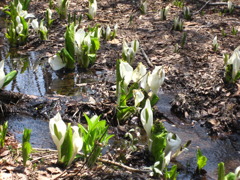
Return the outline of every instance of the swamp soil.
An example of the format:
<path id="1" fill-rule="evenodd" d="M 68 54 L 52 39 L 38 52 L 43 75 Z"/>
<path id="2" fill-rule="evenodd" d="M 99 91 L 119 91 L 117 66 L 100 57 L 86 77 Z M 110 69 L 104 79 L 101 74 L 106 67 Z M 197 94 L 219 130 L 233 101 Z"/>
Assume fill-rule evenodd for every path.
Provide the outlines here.
<path id="1" fill-rule="evenodd" d="M 139 1 L 123 0 L 98 0 L 98 8 L 97 17 L 92 21 L 87 20 L 86 14 L 88 10 L 88 1 L 71 0 L 68 11 L 72 14 L 83 15 L 83 19 L 80 27 L 87 27 L 97 24 L 104 26 L 108 25 L 112 28 L 117 23 L 119 27 L 116 39 L 109 41 L 101 41 L 101 47 L 97 54 L 97 60 L 90 70 L 103 70 L 107 71 L 108 80 L 90 84 L 75 84 L 75 86 L 89 86 L 95 92 L 88 103 L 74 97 L 48 94 L 42 97 L 24 95 L 19 93 L 13 94 L 4 90 L 0 92 L 1 110 L 5 110 L 3 114 L 24 112 L 36 116 L 42 116 L 47 119 L 51 118 L 57 111 L 61 111 L 65 121 L 78 122 L 83 112 L 102 114 L 111 126 L 112 131 L 122 137 L 130 129 L 126 124 L 135 124 L 130 120 L 124 125 L 119 125 L 114 117 L 115 97 L 114 86 L 116 60 L 121 58 L 122 43 L 124 39 L 128 42 L 137 39 L 140 43 L 141 50 L 137 53 L 134 68 L 138 62 L 143 62 L 151 71 L 154 66 L 164 66 L 166 73 L 166 78 L 162 88 L 163 93 L 173 94 L 175 98 L 171 103 L 173 112 L 178 118 L 169 119 L 160 112 L 155 113 L 156 118 L 169 121 L 174 124 L 189 124 L 193 125 L 197 122 L 206 127 L 210 135 L 218 135 L 225 136 L 232 133 L 240 133 L 240 85 L 238 80 L 235 84 L 229 84 L 224 81 L 224 68 L 223 53 L 232 54 L 233 50 L 239 46 L 240 36 L 238 32 L 236 36 L 231 33 L 233 27 L 240 32 L 240 9 L 236 8 L 232 14 L 227 12 L 227 4 L 215 5 L 219 2 L 212 2 L 199 11 L 205 5 L 205 1 L 185 0 L 185 5 L 189 6 L 193 14 L 192 20 L 184 20 L 184 28 L 182 32 L 172 30 L 174 16 L 183 17 L 182 9 L 173 5 L 173 1 L 148 1 L 148 14 L 142 15 L 139 10 Z M 79 162 L 65 171 L 56 166 L 56 152 L 37 149 L 33 156 L 27 168 L 20 166 L 21 158 L 18 151 L 13 150 L 18 145 L 10 135 L 7 140 L 7 145 L 11 145 L 12 149 L 6 149 L 0 152 L 0 156 L 4 158 L 0 162 L 3 163 L 3 171 L 0 175 L 15 179 L 30 177 L 34 179 L 46 178 L 56 178 L 61 174 L 61 178 L 73 179 L 77 177 L 84 179 L 145 179 L 149 177 L 146 172 L 134 172 L 127 169 L 123 171 L 119 166 L 106 164 L 100 161 L 91 171 Z M 51 73 L 51 69 L 47 62 L 47 58 L 52 56 L 64 46 L 64 34 L 66 29 L 67 21 L 58 19 L 58 14 L 54 11 L 53 16 L 55 20 L 49 31 L 49 40 L 41 42 L 32 32 L 27 44 L 11 50 L 24 56 L 29 51 L 35 51 L 38 55 L 39 63 Z M 132 155 L 128 150 L 121 152 L 129 155 L 124 161 L 126 165 L 141 169 L 143 164 L 148 165 L 147 160 L 140 157 L 146 157 L 146 152 L 142 150 Z M 44 18 L 45 11 L 48 7 L 48 1 L 32 1 L 28 12 L 33 13 L 39 19 Z M 166 21 L 160 21 L 159 10 L 168 5 L 171 6 Z M 215 36 L 218 37 L 219 48 L 215 53 L 212 48 L 212 41 Z M 110 154 L 105 154 L 103 158 L 117 162 L 120 157 L 114 157 Z M 7 40 L 1 40 L 1 48 L 8 46 Z M 76 69 L 73 73 L 84 75 L 81 69 Z M 59 80 L 65 76 L 64 70 L 59 73 Z M 182 44 L 184 33 L 186 34 L 186 42 Z M 1 37 L 7 28 L 1 28 Z M 239 1 L 234 1 L 235 4 L 240 5 Z M 6 98 L 6 96 L 15 98 Z"/>

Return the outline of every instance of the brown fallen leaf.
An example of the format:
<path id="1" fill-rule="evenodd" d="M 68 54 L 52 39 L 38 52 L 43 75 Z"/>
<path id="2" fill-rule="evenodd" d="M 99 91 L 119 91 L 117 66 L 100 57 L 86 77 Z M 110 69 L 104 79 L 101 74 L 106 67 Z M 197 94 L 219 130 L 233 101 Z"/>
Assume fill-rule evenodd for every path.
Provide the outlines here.
<path id="1" fill-rule="evenodd" d="M 11 152 L 8 150 L 3 151 L 0 155 L 0 157 L 3 157 L 9 154 Z"/>
<path id="2" fill-rule="evenodd" d="M 57 174 L 63 172 L 57 167 L 49 167 L 46 169 L 49 173 L 53 174 Z"/>

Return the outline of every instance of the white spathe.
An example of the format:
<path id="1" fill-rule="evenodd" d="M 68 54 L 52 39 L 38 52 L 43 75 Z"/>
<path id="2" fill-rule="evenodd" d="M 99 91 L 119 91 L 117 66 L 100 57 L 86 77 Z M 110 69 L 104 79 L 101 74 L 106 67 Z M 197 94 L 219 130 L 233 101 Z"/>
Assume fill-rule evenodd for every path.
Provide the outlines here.
<path id="1" fill-rule="evenodd" d="M 139 89 L 134 89 L 133 92 L 134 101 L 135 103 L 134 102 L 136 108 L 138 106 L 141 101 L 142 103 L 143 98 L 144 100 L 144 95 L 142 91 Z"/>
<path id="2" fill-rule="evenodd" d="M 22 24 L 18 24 L 16 27 L 16 32 L 20 35 L 22 33 L 23 29 L 23 25 Z"/>
<path id="3" fill-rule="evenodd" d="M 139 80 L 141 80 L 147 72 L 146 66 L 144 65 L 140 62 L 136 68 L 133 72 L 132 77 L 133 82 L 139 82 Z"/>
<path id="4" fill-rule="evenodd" d="M 72 126 L 73 131 L 74 130 L 72 138 L 74 139 L 72 139 L 73 145 L 73 153 L 71 158 L 68 163 L 68 167 L 71 164 L 75 157 L 78 152 L 82 149 L 83 145 L 83 140 L 79 133 L 79 127 L 77 126 Z"/>
<path id="5" fill-rule="evenodd" d="M 231 64 L 233 65 L 232 76 L 233 80 L 237 74 L 240 70 L 240 46 L 238 47 L 234 50 L 234 51 L 232 55 L 229 59 L 227 63 L 227 64 Z"/>
<path id="6" fill-rule="evenodd" d="M 212 43 L 214 47 L 215 46 L 218 45 L 217 38 L 217 36 L 215 36 Z"/>
<path id="7" fill-rule="evenodd" d="M 4 63 L 3 59 L 0 63 L 0 88 L 2 88 L 5 80 L 6 78 L 4 71 Z"/>
<path id="8" fill-rule="evenodd" d="M 125 40 L 123 40 L 122 53 L 126 54 L 129 47 L 128 46 Z"/>
<path id="9" fill-rule="evenodd" d="M 240 166 L 238 166 L 235 170 L 235 174 L 237 178 L 240 178 Z"/>
<path id="10" fill-rule="evenodd" d="M 114 28 L 114 32 L 116 35 L 118 28 L 118 24 L 115 24 Z"/>
<path id="11" fill-rule="evenodd" d="M 36 33 L 37 32 L 39 31 L 39 24 L 37 19 L 33 19 L 35 20 L 32 20 L 31 25 Z"/>
<path id="12" fill-rule="evenodd" d="M 47 9 L 48 15 L 48 19 L 51 20 L 52 18 L 52 13 L 51 9 Z"/>
<path id="13" fill-rule="evenodd" d="M 54 117 L 50 119 L 49 126 L 51 136 L 57 148 L 58 152 L 58 160 L 62 159 L 61 158 L 61 146 L 63 142 L 65 137 L 66 131 L 67 128 L 65 123 L 63 121 L 61 117 L 60 113 L 57 113 Z"/>
<path id="14" fill-rule="evenodd" d="M 97 2 L 98 1 L 94 0 L 92 4 L 89 0 L 89 15 L 90 15 L 92 19 L 96 16 L 97 10 Z"/>
<path id="15" fill-rule="evenodd" d="M 151 131 L 153 124 L 153 115 L 152 108 L 150 102 L 149 98 L 148 100 L 147 98 L 145 105 L 146 106 L 142 109 L 140 117 L 141 117 L 141 121 L 146 132 L 148 137 L 149 140 L 151 136 Z"/>
<path id="16" fill-rule="evenodd" d="M 57 54 L 58 55 L 54 55 L 54 56 L 49 58 L 48 61 L 50 65 L 54 71 L 59 70 L 66 66 L 66 63 L 64 62 L 63 61 L 59 55 Z"/>
<path id="17" fill-rule="evenodd" d="M 111 33 L 111 27 L 110 29 L 109 25 L 107 25 L 106 32 L 106 39 L 107 41 L 110 37 Z"/>
<path id="18" fill-rule="evenodd" d="M 144 75 L 140 83 L 140 87 L 142 88 L 147 92 L 149 92 L 150 88 L 148 84 L 148 77 L 150 76 L 150 72 L 149 72 L 145 75 Z"/>
<path id="19" fill-rule="evenodd" d="M 82 43 L 84 39 L 86 33 L 85 33 L 84 29 L 78 29 L 75 33 L 75 38 L 74 36 L 75 40 L 75 42 L 79 45 L 77 46 L 81 46 Z"/>
<path id="20" fill-rule="evenodd" d="M 43 22 L 40 23 L 40 29 L 39 27 L 40 31 L 41 31 L 45 32 L 46 34 L 48 30 L 47 30 L 46 26 L 43 25 Z"/>
<path id="21" fill-rule="evenodd" d="M 165 72 L 162 66 L 156 66 L 151 74 L 149 75 L 148 80 L 149 81 L 147 81 L 150 88 L 154 94 L 158 94 L 157 93 L 160 87 L 163 83 L 165 78 Z"/>
<path id="22" fill-rule="evenodd" d="M 147 12 L 147 1 L 146 1 L 142 3 L 143 11 L 144 14 L 148 13 Z"/>
<path id="23" fill-rule="evenodd" d="M 132 48 L 134 52 L 134 56 L 136 54 L 139 49 L 139 42 L 136 40 L 135 40 L 131 42 L 131 48 Z"/>
<path id="24" fill-rule="evenodd" d="M 167 165 L 168 167 L 169 162 L 170 164 L 171 156 L 171 152 L 172 154 L 171 150 L 164 158 L 162 165 L 161 171 L 163 171 L 164 170 Z"/>
<path id="25" fill-rule="evenodd" d="M 91 35 L 89 32 L 85 37 L 83 41 L 85 45 L 86 45 L 88 49 L 87 51 L 89 54 L 89 52 L 91 48 L 91 44 L 92 46 L 91 41 Z"/>
<path id="26" fill-rule="evenodd" d="M 120 68 L 119 66 L 120 70 L 120 75 L 121 77 L 124 81 L 124 87 L 126 88 L 129 84 L 132 79 L 133 68 L 132 67 L 128 62 L 120 61 L 120 66 L 119 64 Z"/>
<path id="27" fill-rule="evenodd" d="M 233 7 L 233 5 L 232 1 L 228 1 L 228 9 L 231 11 Z"/>
<path id="28" fill-rule="evenodd" d="M 16 9 L 18 13 L 18 15 L 26 19 L 26 18 L 30 18 L 35 17 L 34 15 L 29 13 L 26 11 L 22 10 L 22 5 L 19 0 L 17 7 L 16 8 Z"/>
<path id="29" fill-rule="evenodd" d="M 181 143 L 181 139 L 179 138 L 177 134 L 169 133 L 168 133 L 166 138 L 167 144 L 165 149 L 165 153 L 167 154 L 171 151 L 172 152 L 176 150 L 180 147 Z"/>

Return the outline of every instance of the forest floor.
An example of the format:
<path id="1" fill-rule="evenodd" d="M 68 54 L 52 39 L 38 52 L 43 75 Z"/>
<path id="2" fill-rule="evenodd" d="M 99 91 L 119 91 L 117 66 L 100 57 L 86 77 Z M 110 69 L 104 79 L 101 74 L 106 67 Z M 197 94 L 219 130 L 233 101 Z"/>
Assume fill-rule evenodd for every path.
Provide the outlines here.
<path id="1" fill-rule="evenodd" d="M 86 27 L 98 24 L 102 26 L 110 25 L 111 29 L 117 23 L 119 27 L 117 37 L 111 41 L 102 41 L 96 64 L 90 68 L 111 71 L 113 76 L 117 58 L 121 58 L 122 45 L 123 39 L 127 42 L 138 39 L 141 48 L 149 59 L 144 56 L 141 50 L 137 53 L 134 67 L 139 62 L 143 62 L 151 71 L 154 66 L 163 66 L 166 72 L 166 78 L 162 87 L 162 91 L 175 97 L 171 104 L 173 113 L 182 121 L 171 122 L 177 124 L 183 123 L 190 124 L 197 122 L 208 128 L 209 134 L 217 135 L 235 133 L 240 134 L 240 85 L 238 80 L 235 84 L 229 84 L 224 81 L 224 74 L 225 70 L 223 56 L 226 53 L 231 55 L 235 48 L 239 46 L 240 36 L 240 9 L 236 8 L 233 13 L 228 13 L 226 4 L 217 5 L 212 2 L 205 6 L 205 1 L 188 0 L 183 3 L 189 6 L 193 15 L 191 20 L 184 20 L 184 28 L 182 32 L 173 30 L 173 19 L 177 16 L 183 17 L 182 9 L 174 5 L 173 1 L 148 1 L 148 14 L 142 15 L 139 9 L 139 2 L 127 0 L 98 0 L 98 9 L 96 18 L 92 21 L 87 20 L 86 14 L 88 10 L 88 1 L 71 0 L 69 7 L 69 12 L 84 15 L 80 27 Z M 134 172 L 130 170 L 122 171 L 119 166 L 106 164 L 100 161 L 90 172 L 84 164 L 78 162 L 65 171 L 56 165 L 56 152 L 38 149 L 34 152 L 27 168 L 21 167 L 21 157 L 16 149 L 19 145 L 9 136 L 6 143 L 11 149 L 0 150 L 1 163 L 3 163 L 0 178 L 12 179 L 44 179 L 57 178 L 61 173 L 61 178 L 66 179 L 80 178 L 85 179 L 145 179 L 149 177 L 146 172 Z M 42 42 L 35 36 L 31 35 L 27 44 L 18 48 L 17 53 L 24 54 L 28 51 L 35 51 L 42 55 L 39 59 L 52 56 L 64 46 L 64 35 L 67 22 L 59 19 L 55 10 L 52 17 L 56 19 L 49 31 L 49 40 Z M 102 94 L 96 94 L 95 98 L 104 97 L 105 105 L 98 109 L 100 114 L 102 109 L 111 125 L 117 124 L 111 120 L 114 104 L 114 93 L 112 89 L 114 83 L 106 84 L 91 87 Z M 142 151 L 129 155 L 124 164 L 139 169 L 149 163 L 139 156 L 147 152 Z M 48 7 L 48 2 L 39 0 L 31 3 L 28 12 L 33 13 L 39 19 L 44 18 L 45 11 Z M 160 21 L 159 10 L 168 5 L 170 6 L 169 13 L 165 21 Z M 74 117 L 76 104 L 71 104 L 65 110 L 65 114 L 74 121 Z M 219 47 L 217 51 L 213 51 L 212 42 L 216 35 L 218 39 Z M 116 162 L 118 157 L 111 157 L 108 153 L 102 157 Z M 236 35 L 231 34 L 233 27 L 239 31 Z M 186 33 L 186 43 L 182 44 L 183 33 Z M 51 68 L 45 63 L 46 68 Z M 238 1 L 233 2 L 240 5 Z M 51 113 L 56 114 L 56 110 Z"/>

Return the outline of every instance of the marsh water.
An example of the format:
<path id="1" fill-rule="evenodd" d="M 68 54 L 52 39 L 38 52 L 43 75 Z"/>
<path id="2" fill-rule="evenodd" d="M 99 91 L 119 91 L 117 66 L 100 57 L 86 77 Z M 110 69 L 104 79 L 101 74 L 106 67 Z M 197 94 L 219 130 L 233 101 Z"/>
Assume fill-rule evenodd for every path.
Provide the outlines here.
<path id="1" fill-rule="evenodd" d="M 74 72 L 66 74 L 57 73 L 49 70 L 47 63 L 40 61 L 39 54 L 33 51 L 28 52 L 24 55 L 13 54 L 4 40 L 2 40 L 3 34 L 1 32 L 0 47 L 0 60 L 5 60 L 5 72 L 7 73 L 16 68 L 19 72 L 16 79 L 7 86 L 5 90 L 22 93 L 30 95 L 42 96 L 52 94 L 57 94 L 69 96 L 87 97 L 90 95 L 95 93 L 91 88 L 94 82 L 103 81 L 108 81 L 113 79 L 106 70 L 100 71 L 96 71 L 92 70 L 81 74 Z M 163 91 L 160 95 L 160 100 L 158 104 L 159 110 L 173 122 L 175 121 L 179 122 L 172 124 L 165 121 L 165 125 L 168 130 L 178 134 L 183 142 L 192 141 L 188 151 L 182 154 L 177 158 L 177 162 L 184 167 L 184 172 L 181 172 L 179 176 L 182 179 L 191 179 L 192 173 L 196 168 L 196 151 L 199 146 L 203 153 L 208 158 L 208 162 L 205 168 L 204 168 L 207 172 L 208 179 L 216 179 L 217 164 L 220 162 L 224 162 L 227 171 L 234 171 L 235 168 L 240 165 L 240 135 L 233 135 L 223 138 L 225 139 L 216 138 L 214 139 L 208 136 L 206 129 L 202 127 L 199 123 L 189 125 L 185 124 L 171 113 L 170 108 L 171 108 L 170 101 L 174 98 L 173 94 L 164 94 Z M 32 129 L 31 144 L 32 142 L 33 147 L 48 148 L 55 148 L 55 147 L 51 140 L 48 125 L 48 120 L 40 119 L 36 119 L 32 117 L 13 114 L 5 119 L 9 121 L 9 128 L 19 142 L 21 142 L 22 133 L 24 128 Z M 3 31 L 4 27 L 3 19 L 0 19 L 0 27 Z"/>

